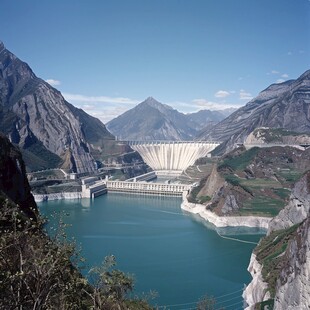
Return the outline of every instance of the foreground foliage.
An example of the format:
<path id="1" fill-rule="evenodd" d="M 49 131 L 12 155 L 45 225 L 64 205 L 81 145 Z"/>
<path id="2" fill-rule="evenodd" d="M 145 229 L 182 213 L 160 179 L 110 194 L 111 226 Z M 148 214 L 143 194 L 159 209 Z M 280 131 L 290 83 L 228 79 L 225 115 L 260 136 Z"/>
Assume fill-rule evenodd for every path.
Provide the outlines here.
<path id="1" fill-rule="evenodd" d="M 48 237 L 42 228 L 44 222 L 25 219 L 16 204 L 0 195 L 0 309 L 106 309 L 152 309 L 146 301 L 128 298 L 128 293 L 132 291 L 134 287 L 133 278 L 114 268 L 116 263 L 114 256 L 106 258 L 101 268 L 92 269 L 92 277 L 94 281 L 92 286 L 86 278 L 82 277 L 77 267 L 80 258 L 75 249 L 74 243 L 67 243 L 62 224 L 57 228 L 53 237 Z"/>

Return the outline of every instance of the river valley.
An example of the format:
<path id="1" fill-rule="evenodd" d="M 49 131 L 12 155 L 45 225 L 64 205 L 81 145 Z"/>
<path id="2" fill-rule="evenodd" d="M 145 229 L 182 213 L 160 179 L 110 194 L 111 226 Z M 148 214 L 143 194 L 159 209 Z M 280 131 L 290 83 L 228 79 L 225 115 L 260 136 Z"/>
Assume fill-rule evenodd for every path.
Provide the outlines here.
<path id="1" fill-rule="evenodd" d="M 64 222 L 70 225 L 67 230 L 68 236 L 76 239 L 82 250 L 82 255 L 86 260 L 86 268 L 82 270 L 86 276 L 91 266 L 100 265 L 105 256 L 112 254 L 116 256 L 118 269 L 135 275 L 135 293 L 140 295 L 154 289 L 159 296 L 150 303 L 161 306 L 170 305 L 165 309 L 195 309 L 195 303 L 205 294 L 214 296 L 217 300 L 217 307 L 228 309 L 242 309 L 243 301 L 241 296 L 244 285 L 249 283 L 251 279 L 250 274 L 246 271 L 254 245 L 262 237 L 263 232 L 254 228 L 232 229 L 221 229 L 220 234 L 229 237 L 230 239 L 223 238 L 209 225 L 197 215 L 192 215 L 180 209 L 181 199 L 173 197 L 145 196 L 113 193 L 99 197 L 92 201 L 88 199 L 51 201 L 38 204 L 42 214 L 50 219 L 50 226 L 54 225 L 56 220 L 52 218 L 52 213 L 63 213 Z M 233 239 L 239 239 L 251 243 L 239 242 Z"/>

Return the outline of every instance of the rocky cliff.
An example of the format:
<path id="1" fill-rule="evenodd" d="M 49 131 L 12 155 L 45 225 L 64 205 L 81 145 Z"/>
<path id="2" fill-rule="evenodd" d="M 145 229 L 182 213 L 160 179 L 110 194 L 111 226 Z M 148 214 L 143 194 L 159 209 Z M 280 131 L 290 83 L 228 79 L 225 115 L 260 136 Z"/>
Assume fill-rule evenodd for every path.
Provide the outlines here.
<path id="1" fill-rule="evenodd" d="M 241 108 L 219 123 L 213 129 L 201 133 L 199 139 L 223 141 L 225 145 L 224 151 L 232 148 L 235 143 L 243 143 L 246 137 L 255 129 L 261 127 L 282 128 L 301 133 L 305 132 L 310 133 L 310 70 L 308 70 L 296 80 L 292 80 L 277 84 L 273 84 L 263 91 L 245 106 Z"/>
<path id="2" fill-rule="evenodd" d="M 2 208 L 5 201 L 12 202 L 17 205 L 22 213 L 28 218 L 36 219 L 38 215 L 38 211 L 33 197 L 30 191 L 30 187 L 26 175 L 25 166 L 21 154 L 17 148 L 12 145 L 6 137 L 0 134 L 0 208 Z"/>
<path id="3" fill-rule="evenodd" d="M 310 172 L 307 172 L 295 185 L 292 190 L 290 197 L 289 202 L 285 208 L 279 212 L 278 216 L 275 217 L 270 223 L 268 231 L 268 235 L 275 230 L 286 229 L 294 225 L 302 222 L 309 217 L 310 209 Z"/>
<path id="4" fill-rule="evenodd" d="M 310 309 L 310 202 L 310 172 L 307 172 L 295 185 L 290 198 L 288 205 L 270 222 L 267 236 L 260 241 L 252 256 L 248 271 L 251 272 L 253 279 L 243 294 L 245 300 L 249 306 L 248 309 L 254 309 L 255 304 L 266 305 L 272 305 L 274 309 Z"/>
<path id="5" fill-rule="evenodd" d="M 286 258 L 286 262 L 276 283 L 276 293 L 274 299 L 274 310 L 289 309 L 310 309 L 310 216 L 308 215 L 307 219 L 299 226 L 294 237 L 290 242 L 285 254 Z"/>
<path id="6" fill-rule="evenodd" d="M 35 169 L 59 166 L 63 163 L 63 168 L 78 172 L 93 171 L 95 167 L 95 161 L 92 155 L 94 148 L 98 148 L 98 144 L 102 144 L 102 140 L 113 140 L 114 138 L 100 121 L 88 115 L 83 111 L 74 107 L 65 101 L 61 93 L 44 81 L 36 76 L 27 64 L 23 62 L 5 48 L 0 40 L 0 131 L 4 132 L 14 144 L 20 145 L 27 167 Z"/>

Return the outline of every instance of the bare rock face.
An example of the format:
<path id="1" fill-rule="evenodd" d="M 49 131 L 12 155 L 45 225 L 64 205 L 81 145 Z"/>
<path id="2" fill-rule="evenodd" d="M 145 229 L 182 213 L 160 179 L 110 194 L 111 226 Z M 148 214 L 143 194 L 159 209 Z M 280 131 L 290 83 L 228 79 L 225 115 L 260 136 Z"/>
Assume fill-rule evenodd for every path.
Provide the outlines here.
<path id="1" fill-rule="evenodd" d="M 259 263 L 256 258 L 256 256 L 253 252 L 250 259 L 249 267 L 248 265 L 248 270 L 253 278 L 251 282 L 246 288 L 243 292 L 243 297 L 248 307 L 245 309 L 248 310 L 254 309 L 256 303 L 270 299 L 270 295 L 267 289 L 268 289 L 268 285 L 264 280 L 262 276 L 262 267 Z"/>
<path id="2" fill-rule="evenodd" d="M 286 252 L 287 258 L 287 264 L 283 269 L 277 282 L 275 299 L 274 300 L 274 310 L 291 309 L 310 309 L 310 217 L 309 215 L 297 231 L 296 236 L 290 243 Z"/>
<path id="3" fill-rule="evenodd" d="M 271 220 L 268 231 L 267 235 L 269 235 L 272 231 L 281 229 L 285 229 L 294 225 L 300 223 L 309 217 L 310 209 L 310 170 L 296 183 L 292 191 L 288 205 L 282 210 L 280 212 L 275 218 Z"/>
<path id="4" fill-rule="evenodd" d="M 70 153 L 70 165 L 63 168 L 69 168 L 76 172 L 82 172 L 93 171 L 95 168 L 94 158 L 92 156 L 88 137 L 95 131 L 95 135 L 101 138 L 113 139 L 113 136 L 108 132 L 103 124 L 98 120 L 88 115 L 84 111 L 75 108 L 63 99 L 61 93 L 42 80 L 36 77 L 28 65 L 20 60 L 5 48 L 1 42 L 0 50 L 0 131 L 3 131 L 10 139 L 13 143 L 17 144 L 24 150 L 28 150 L 28 158 L 32 159 L 39 155 L 45 157 L 47 161 L 52 159 L 59 164 L 69 149 Z M 85 132 L 91 128 L 92 132 Z M 89 126 L 89 122 L 95 123 Z"/>

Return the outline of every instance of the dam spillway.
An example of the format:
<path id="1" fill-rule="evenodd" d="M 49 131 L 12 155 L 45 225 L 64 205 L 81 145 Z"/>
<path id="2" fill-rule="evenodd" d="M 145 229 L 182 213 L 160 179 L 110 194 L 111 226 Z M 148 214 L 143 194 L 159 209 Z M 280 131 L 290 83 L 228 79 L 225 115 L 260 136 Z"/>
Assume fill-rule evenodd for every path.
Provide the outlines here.
<path id="1" fill-rule="evenodd" d="M 219 145 L 219 142 L 196 141 L 130 141 L 128 143 L 132 149 L 138 152 L 146 163 L 154 170 L 158 172 L 163 171 L 176 174 L 180 173 L 195 162 L 199 158 L 204 157 Z"/>

